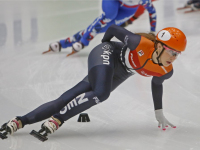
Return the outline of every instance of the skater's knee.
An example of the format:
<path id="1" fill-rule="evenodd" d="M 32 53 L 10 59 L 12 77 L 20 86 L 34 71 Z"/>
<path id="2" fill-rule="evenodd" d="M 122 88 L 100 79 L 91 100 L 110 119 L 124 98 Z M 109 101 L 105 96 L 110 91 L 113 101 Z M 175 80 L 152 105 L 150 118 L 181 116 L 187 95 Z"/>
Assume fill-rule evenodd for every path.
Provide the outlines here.
<path id="1" fill-rule="evenodd" d="M 108 99 L 109 95 L 110 97 L 110 92 L 106 91 L 97 91 L 99 92 L 95 92 L 95 94 L 100 101 L 101 102 L 102 102 L 107 99 Z"/>
<path id="2" fill-rule="evenodd" d="M 120 4 L 118 1 L 109 1 L 103 0 L 102 5 L 102 9 L 104 13 L 105 18 L 113 20 L 114 19 L 115 19 L 118 14 L 118 12 Z"/>
<path id="3" fill-rule="evenodd" d="M 60 96 L 57 100 L 58 101 L 62 102 L 64 106 L 65 105 L 69 103 L 69 101 L 71 101 L 74 97 L 78 96 L 76 94 L 72 93 L 70 93 L 70 97 L 72 98 L 69 98 L 67 94 L 64 94 Z"/>
<path id="4" fill-rule="evenodd" d="M 109 12 L 102 14 L 105 16 L 103 18 L 107 20 L 107 24 L 108 23 L 115 19 L 116 18 L 118 13 L 116 12 Z M 109 20 L 110 20 L 110 21 L 109 22 Z"/>

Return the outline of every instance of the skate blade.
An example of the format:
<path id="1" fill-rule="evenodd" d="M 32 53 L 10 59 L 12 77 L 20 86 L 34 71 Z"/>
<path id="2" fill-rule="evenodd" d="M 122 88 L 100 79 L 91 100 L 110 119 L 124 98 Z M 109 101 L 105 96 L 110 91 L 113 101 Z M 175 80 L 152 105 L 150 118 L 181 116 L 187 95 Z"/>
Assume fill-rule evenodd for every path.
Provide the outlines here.
<path id="1" fill-rule="evenodd" d="M 65 57 L 67 57 L 76 53 L 76 51 L 72 50 L 72 52 Z"/>
<path id="2" fill-rule="evenodd" d="M 49 50 L 43 52 L 42 54 L 44 54 L 50 52 L 51 52 L 50 48 Z"/>
<path id="3" fill-rule="evenodd" d="M 0 138 L 3 140 L 7 138 L 9 138 L 5 135 L 3 134 L 6 132 L 2 133 L 0 131 Z"/>
<path id="4" fill-rule="evenodd" d="M 30 134 L 36 138 L 43 142 L 47 140 L 49 139 L 45 136 L 43 135 L 42 135 L 34 130 L 32 130 Z"/>
<path id="5" fill-rule="evenodd" d="M 189 8 L 191 8 L 191 6 L 185 6 L 187 7 L 183 7 L 177 8 L 177 10 L 181 10 Z"/>

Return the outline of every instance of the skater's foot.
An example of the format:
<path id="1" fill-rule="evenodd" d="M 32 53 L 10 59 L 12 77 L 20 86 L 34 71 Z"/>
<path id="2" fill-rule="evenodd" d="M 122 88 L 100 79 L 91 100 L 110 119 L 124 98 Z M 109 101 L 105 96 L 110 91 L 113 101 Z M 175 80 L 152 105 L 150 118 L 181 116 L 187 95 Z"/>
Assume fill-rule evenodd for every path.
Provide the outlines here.
<path id="1" fill-rule="evenodd" d="M 185 5 L 185 7 L 189 7 L 193 4 L 199 2 L 199 0 L 188 0 Z"/>
<path id="2" fill-rule="evenodd" d="M 19 129 L 23 127 L 22 124 L 21 120 L 20 120 L 16 117 L 12 119 L 6 123 L 1 126 L 0 131 L 2 132 L 3 131 L 8 133 L 11 134 L 11 135 Z"/>
<path id="3" fill-rule="evenodd" d="M 78 52 L 84 48 L 84 47 L 83 43 L 79 42 L 77 42 L 73 44 L 72 47 L 74 51 Z"/>
<path id="4" fill-rule="evenodd" d="M 61 46 L 60 42 L 54 42 L 49 45 L 49 50 L 43 52 L 43 54 L 53 51 L 54 52 L 60 52 L 61 50 Z"/>
<path id="5" fill-rule="evenodd" d="M 55 132 L 60 126 L 61 124 L 60 119 L 59 121 L 56 117 L 55 119 L 53 116 L 51 118 L 42 124 L 42 128 L 46 128 L 45 129 L 46 132 L 51 134 Z"/>
<path id="6" fill-rule="evenodd" d="M 77 52 L 78 52 L 84 48 L 84 47 L 83 43 L 79 42 L 77 42 L 73 44 L 72 47 L 72 52 L 66 56 L 69 56 Z"/>
<path id="7" fill-rule="evenodd" d="M 47 136 L 49 135 L 47 134 L 51 134 L 55 132 L 62 124 L 58 119 L 52 116 L 51 118 L 42 124 L 41 128 L 38 132 L 34 130 L 32 130 L 30 134 L 37 138 L 38 139 L 44 142 L 44 141 L 48 140 Z"/>
<path id="8" fill-rule="evenodd" d="M 192 10 L 196 11 L 199 10 L 200 10 L 200 2 L 196 3 L 195 3 L 191 5 Z"/>

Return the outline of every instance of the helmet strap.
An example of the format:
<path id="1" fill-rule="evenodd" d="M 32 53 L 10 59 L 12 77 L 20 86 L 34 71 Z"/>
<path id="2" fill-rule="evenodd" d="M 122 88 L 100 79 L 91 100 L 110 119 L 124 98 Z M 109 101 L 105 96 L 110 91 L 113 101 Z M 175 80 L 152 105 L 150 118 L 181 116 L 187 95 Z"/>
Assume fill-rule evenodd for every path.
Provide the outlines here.
<path id="1" fill-rule="evenodd" d="M 164 48 L 162 48 L 162 50 L 159 55 L 158 55 L 158 51 L 156 51 L 156 53 L 158 56 L 156 57 L 156 58 L 158 62 L 159 67 L 160 66 L 164 66 L 162 65 L 164 64 L 160 63 L 159 59 L 163 52 L 164 52 Z"/>

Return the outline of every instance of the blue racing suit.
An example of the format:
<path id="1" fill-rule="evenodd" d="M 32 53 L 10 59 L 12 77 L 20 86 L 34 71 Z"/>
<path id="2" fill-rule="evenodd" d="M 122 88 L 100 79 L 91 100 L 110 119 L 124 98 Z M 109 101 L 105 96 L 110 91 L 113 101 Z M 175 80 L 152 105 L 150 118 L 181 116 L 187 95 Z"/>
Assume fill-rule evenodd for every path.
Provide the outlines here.
<path id="1" fill-rule="evenodd" d="M 156 11 L 153 5 L 151 0 L 132 0 L 126 1 L 128 0 L 102 0 L 102 9 L 103 13 L 98 17 L 84 30 L 82 30 L 78 32 L 74 35 L 66 39 L 60 40 L 61 47 L 64 48 L 71 47 L 73 43 L 77 42 L 81 42 L 84 46 L 87 46 L 92 39 L 99 33 L 102 33 L 106 31 L 110 25 L 114 24 L 119 26 L 131 18 L 135 13 L 140 5 L 141 5 L 149 12 L 150 24 L 150 31 L 151 31 L 155 32 L 156 24 Z"/>

